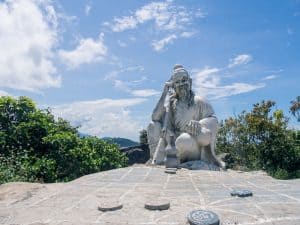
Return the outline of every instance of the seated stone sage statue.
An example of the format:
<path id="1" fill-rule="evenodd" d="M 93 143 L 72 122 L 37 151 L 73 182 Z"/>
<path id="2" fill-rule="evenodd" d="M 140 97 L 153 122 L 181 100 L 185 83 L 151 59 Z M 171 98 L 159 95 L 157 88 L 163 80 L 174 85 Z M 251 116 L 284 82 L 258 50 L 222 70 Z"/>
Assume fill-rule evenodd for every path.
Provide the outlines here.
<path id="1" fill-rule="evenodd" d="M 180 65 L 175 65 L 173 73 L 169 81 L 165 83 L 164 90 L 152 114 L 152 120 L 147 129 L 148 141 L 153 164 L 164 164 L 166 157 L 166 148 L 169 140 L 175 140 L 176 156 L 180 163 L 196 160 L 202 160 L 224 168 L 225 164 L 215 156 L 215 149 L 216 135 L 218 127 L 218 122 L 211 105 L 204 99 L 198 96 L 196 96 L 192 90 L 192 80 L 186 70 Z"/>

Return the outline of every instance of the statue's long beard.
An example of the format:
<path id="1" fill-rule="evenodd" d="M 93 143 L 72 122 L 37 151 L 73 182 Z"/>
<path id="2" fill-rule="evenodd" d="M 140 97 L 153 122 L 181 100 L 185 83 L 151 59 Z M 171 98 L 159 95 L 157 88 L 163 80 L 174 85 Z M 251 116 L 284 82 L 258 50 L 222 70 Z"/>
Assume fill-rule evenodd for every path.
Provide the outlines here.
<path id="1" fill-rule="evenodd" d="M 182 87 L 184 88 L 180 88 L 177 93 L 179 99 L 186 100 L 187 100 L 188 96 L 189 98 L 190 89 L 189 91 L 188 87 Z"/>
<path id="2" fill-rule="evenodd" d="M 190 88 L 190 86 L 188 86 L 183 88 L 177 89 L 176 90 L 176 97 L 172 103 L 172 108 L 175 112 L 177 110 L 176 108 L 179 100 L 181 102 L 186 102 L 188 106 L 189 107 L 193 105 L 194 103 L 194 94 Z"/>

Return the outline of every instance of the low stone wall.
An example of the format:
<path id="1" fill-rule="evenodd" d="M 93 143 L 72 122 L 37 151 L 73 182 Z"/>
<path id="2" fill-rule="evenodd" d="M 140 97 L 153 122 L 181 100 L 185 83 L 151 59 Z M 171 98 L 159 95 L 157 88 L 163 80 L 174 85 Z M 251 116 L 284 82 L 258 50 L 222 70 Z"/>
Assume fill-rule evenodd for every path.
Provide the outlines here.
<path id="1" fill-rule="evenodd" d="M 124 153 L 128 158 L 129 159 L 128 164 L 131 165 L 137 163 L 146 163 L 150 158 L 150 151 L 148 145 L 136 145 L 138 146 L 134 146 L 128 147 L 120 148 L 120 151 Z"/>

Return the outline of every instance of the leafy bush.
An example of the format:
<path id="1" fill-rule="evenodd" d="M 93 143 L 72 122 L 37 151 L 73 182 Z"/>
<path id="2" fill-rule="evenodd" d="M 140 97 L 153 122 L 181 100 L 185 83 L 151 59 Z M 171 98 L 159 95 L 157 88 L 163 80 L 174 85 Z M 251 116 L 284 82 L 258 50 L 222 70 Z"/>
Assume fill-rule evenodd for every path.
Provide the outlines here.
<path id="1" fill-rule="evenodd" d="M 288 179 L 290 176 L 287 170 L 279 168 L 277 170 L 273 171 L 270 173 L 274 178 L 281 179 Z"/>
<path id="2" fill-rule="evenodd" d="M 288 129 L 288 119 L 286 118 L 281 110 L 276 110 L 271 113 L 275 103 L 271 101 L 263 101 L 254 105 L 251 112 L 244 111 L 235 118 L 230 117 L 230 118 L 222 122 L 217 139 L 217 150 L 229 153 L 228 160 L 228 165 L 234 168 L 241 167 L 245 167 L 249 169 L 261 169 L 265 170 L 271 175 L 277 178 L 287 179 L 288 178 L 299 177 L 299 173 L 295 172 L 300 168 L 300 149 L 295 132 Z"/>
<path id="3" fill-rule="evenodd" d="M 300 121 L 300 96 L 296 96 L 298 97 L 296 99 L 291 101 L 290 111 L 295 118 L 296 118 L 299 123 Z"/>
<path id="4" fill-rule="evenodd" d="M 86 174 L 125 166 L 127 165 L 127 158 L 121 153 L 116 145 L 107 143 L 100 139 L 95 137 L 87 137 L 81 138 L 76 128 L 72 127 L 68 122 L 60 118 L 55 120 L 49 109 L 43 110 L 37 109 L 35 103 L 30 99 L 26 97 L 20 97 L 18 100 L 11 97 L 0 97 L 0 184 L 5 182 L 14 181 L 35 181 L 46 182 L 67 181 Z"/>
<path id="5" fill-rule="evenodd" d="M 147 131 L 144 129 L 140 131 L 139 139 L 140 145 L 148 145 L 148 142 Z"/>

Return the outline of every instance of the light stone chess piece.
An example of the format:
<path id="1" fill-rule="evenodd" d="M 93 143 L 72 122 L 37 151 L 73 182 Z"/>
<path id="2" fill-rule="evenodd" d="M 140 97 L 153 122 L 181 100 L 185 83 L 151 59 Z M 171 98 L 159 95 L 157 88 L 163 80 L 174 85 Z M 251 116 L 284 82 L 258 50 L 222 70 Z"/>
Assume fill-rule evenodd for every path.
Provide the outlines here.
<path id="1" fill-rule="evenodd" d="M 180 65 L 175 65 L 172 77 L 165 85 L 162 95 L 153 112 L 152 117 L 152 121 L 147 128 L 148 141 L 153 164 L 165 164 L 167 154 L 166 147 L 170 145 L 169 140 L 175 139 L 176 155 L 180 163 L 196 160 L 202 160 L 213 164 L 223 168 L 225 167 L 225 163 L 219 160 L 215 154 L 215 149 L 216 135 L 218 127 L 218 122 L 211 105 L 205 100 L 199 96 L 195 96 L 191 88 L 192 86 L 192 80 L 186 70 Z"/>

